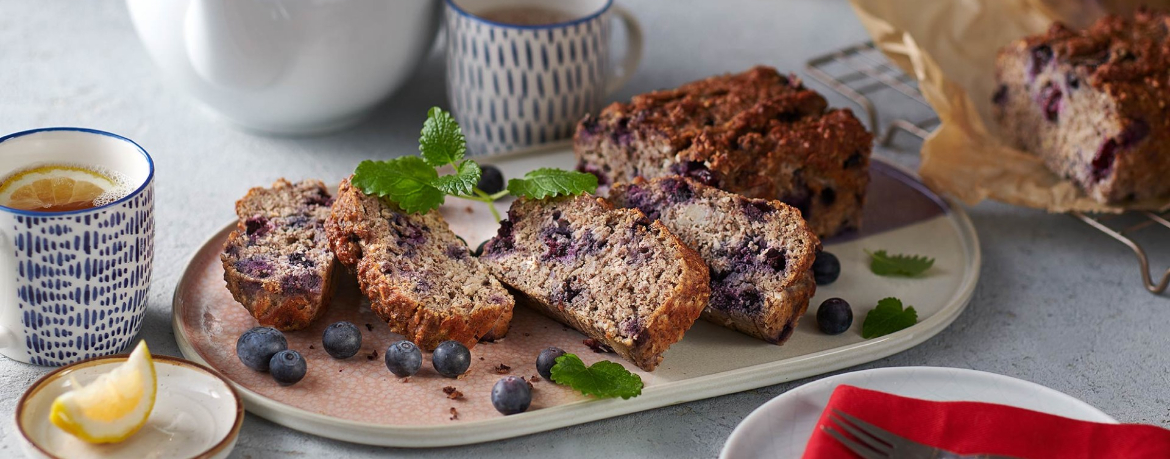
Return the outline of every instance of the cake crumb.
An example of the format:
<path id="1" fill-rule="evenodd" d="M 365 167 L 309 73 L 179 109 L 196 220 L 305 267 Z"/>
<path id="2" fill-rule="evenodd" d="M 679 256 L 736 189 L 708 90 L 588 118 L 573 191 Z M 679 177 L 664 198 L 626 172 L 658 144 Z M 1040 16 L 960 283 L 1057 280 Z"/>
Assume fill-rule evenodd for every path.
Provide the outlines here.
<path id="1" fill-rule="evenodd" d="M 450 407 L 449 411 L 451 415 L 449 420 L 457 420 L 458 418 L 458 412 L 456 408 L 454 407 Z"/>
<path id="2" fill-rule="evenodd" d="M 405 383 L 409 383 L 410 379 L 409 375 L 408 377 L 406 377 L 400 378 L 400 382 Z"/>
<path id="3" fill-rule="evenodd" d="M 523 377 L 520 378 L 520 379 L 525 382 L 528 386 L 530 390 L 534 388 L 534 387 L 531 381 L 528 380 Z"/>
<path id="4" fill-rule="evenodd" d="M 537 382 L 541 381 L 541 378 L 537 375 L 532 375 L 529 381 L 533 382 Z"/>
<path id="5" fill-rule="evenodd" d="M 592 338 L 587 338 L 582 341 L 582 343 L 590 348 L 593 352 L 598 353 L 613 353 L 614 351 L 611 347 Z"/>
<path id="6" fill-rule="evenodd" d="M 498 366 L 494 367 L 495 374 L 496 373 L 501 375 L 508 374 L 510 371 L 511 367 L 505 364 L 501 363 Z"/>
<path id="7" fill-rule="evenodd" d="M 456 400 L 463 398 L 463 393 L 455 388 L 454 386 L 446 386 L 441 389 L 447 396 L 448 399 Z"/>
<path id="8" fill-rule="evenodd" d="M 469 214 L 474 212 L 473 208 L 470 206 L 466 206 L 465 209 L 466 212 L 469 213 Z"/>
<path id="9" fill-rule="evenodd" d="M 523 336 L 527 337 L 531 336 L 531 334 L 527 332 L 522 333 L 523 335 Z"/>
<path id="10" fill-rule="evenodd" d="M 483 361 L 484 359 L 485 361 L 485 358 L 481 356 L 480 358 L 479 356 L 479 360 Z"/>
<path id="11" fill-rule="evenodd" d="M 367 359 L 372 361 L 378 357 L 378 353 L 376 349 L 372 351 L 371 354 L 367 355 Z"/>
<path id="12" fill-rule="evenodd" d="M 373 327 L 372 324 L 368 323 L 366 323 L 365 326 L 367 329 L 367 330 L 372 332 L 373 331 Z"/>
<path id="13" fill-rule="evenodd" d="M 315 349 L 313 345 L 311 344 L 307 347 L 310 349 Z"/>

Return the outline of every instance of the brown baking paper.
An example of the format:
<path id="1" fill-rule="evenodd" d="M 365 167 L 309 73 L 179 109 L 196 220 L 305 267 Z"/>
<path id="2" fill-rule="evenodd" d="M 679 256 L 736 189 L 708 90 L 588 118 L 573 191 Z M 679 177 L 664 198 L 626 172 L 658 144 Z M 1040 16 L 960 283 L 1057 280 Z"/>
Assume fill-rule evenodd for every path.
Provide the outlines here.
<path id="1" fill-rule="evenodd" d="M 1135 1 L 985 0 L 850 0 L 857 14 L 879 49 L 897 65 L 917 79 L 923 95 L 940 117 L 941 125 L 923 142 L 919 174 L 926 184 L 936 191 L 953 195 L 971 206 L 987 198 L 1011 204 L 1043 209 L 1053 212 L 1083 211 L 1092 212 L 1118 212 L 1129 209 L 1170 209 L 1170 199 L 1113 205 L 1104 205 L 1088 197 L 1073 183 L 1050 172 L 1039 157 L 1005 144 L 996 133 L 997 127 L 991 115 L 991 95 L 994 90 L 995 57 L 998 49 L 1015 39 L 1045 31 L 1054 20 L 1063 20 L 1070 24 L 1087 25 L 1107 11 L 1133 11 Z"/>

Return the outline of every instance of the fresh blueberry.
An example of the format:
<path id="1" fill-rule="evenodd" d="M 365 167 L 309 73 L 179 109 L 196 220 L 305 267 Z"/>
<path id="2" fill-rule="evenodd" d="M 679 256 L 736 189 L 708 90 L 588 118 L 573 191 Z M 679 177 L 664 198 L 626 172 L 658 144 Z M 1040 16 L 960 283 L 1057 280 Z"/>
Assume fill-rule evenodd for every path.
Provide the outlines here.
<path id="1" fill-rule="evenodd" d="M 245 366 L 257 371 L 269 371 L 269 363 L 273 355 L 288 348 L 287 338 L 279 331 L 270 327 L 254 327 L 240 336 L 237 341 L 236 349 L 238 357 Z"/>
<path id="2" fill-rule="evenodd" d="M 551 369 L 555 364 L 557 358 L 565 354 L 565 351 L 556 347 L 550 347 L 541 351 L 536 360 L 536 365 L 539 375 L 547 380 L 551 380 Z"/>
<path id="3" fill-rule="evenodd" d="M 421 367 L 422 361 L 422 355 L 420 350 L 413 342 L 405 340 L 401 340 L 393 343 L 389 346 L 385 353 L 385 364 L 389 371 L 398 377 L 408 377 L 417 373 Z"/>
<path id="4" fill-rule="evenodd" d="M 346 321 L 342 321 L 331 324 L 323 331 L 322 341 L 323 346 L 328 354 L 336 359 L 345 359 L 355 355 L 360 351 L 362 340 L 362 336 L 360 331 L 357 326 L 350 322 Z"/>
<path id="5" fill-rule="evenodd" d="M 471 361 L 471 354 L 467 347 L 458 341 L 449 340 L 443 342 L 434 350 L 432 358 L 432 363 L 435 370 L 442 375 L 450 378 L 454 378 L 466 372 L 470 365 Z"/>
<path id="6" fill-rule="evenodd" d="M 485 246 L 489 240 L 484 240 L 475 250 L 473 253 L 473 256 L 478 257 L 482 255 L 484 251 Z"/>
<path id="7" fill-rule="evenodd" d="M 275 354 L 272 358 L 269 364 L 272 376 L 280 385 L 286 386 L 294 384 L 300 381 L 305 376 L 307 368 L 304 358 L 297 351 L 286 349 Z"/>
<path id="8" fill-rule="evenodd" d="M 494 386 L 491 393 L 491 401 L 495 408 L 501 413 L 505 415 L 517 414 L 527 410 L 531 402 L 531 390 L 526 381 L 519 377 L 515 376 L 508 376 L 499 380 Z"/>
<path id="9" fill-rule="evenodd" d="M 490 165 L 483 165 L 481 177 L 477 183 L 476 188 L 488 194 L 494 194 L 502 191 L 505 187 L 505 182 L 503 174 L 497 167 Z"/>
<path id="10" fill-rule="evenodd" d="M 849 303 L 840 298 L 831 298 L 823 301 L 817 312 L 817 323 L 820 330 L 825 333 L 831 335 L 835 335 L 840 334 L 850 328 L 853 320 L 853 314 Z"/>
<path id="11" fill-rule="evenodd" d="M 826 285 L 835 282 L 839 277 L 841 268 L 840 263 L 837 257 L 831 253 L 822 251 L 816 257 L 812 266 L 815 282 L 818 285 Z"/>

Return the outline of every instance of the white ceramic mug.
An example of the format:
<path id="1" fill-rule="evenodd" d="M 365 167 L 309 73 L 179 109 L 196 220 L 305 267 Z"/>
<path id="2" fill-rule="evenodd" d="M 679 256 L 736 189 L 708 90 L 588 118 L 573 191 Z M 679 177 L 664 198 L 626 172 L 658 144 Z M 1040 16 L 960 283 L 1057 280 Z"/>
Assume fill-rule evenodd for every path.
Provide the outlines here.
<path id="1" fill-rule="evenodd" d="M 170 82 L 189 93 L 207 109 L 234 124 L 256 131 L 280 134 L 313 134 L 336 130 L 356 123 L 410 77 L 435 40 L 439 22 L 439 0 L 340 0 L 318 1 L 290 0 L 126 0 L 140 40 Z"/>
<path id="2" fill-rule="evenodd" d="M 133 191 L 116 201 L 94 208 L 60 212 L 36 212 L 0 206 L 0 353 L 14 360 L 42 365 L 63 365 L 90 358 L 118 353 L 127 348 L 140 329 L 147 305 L 146 298 L 152 271 L 154 225 L 153 212 L 153 162 L 147 152 L 129 139 L 106 132 L 77 128 L 50 128 L 20 132 L 0 138 L 0 179 L 25 168 L 57 163 L 96 166 L 122 174 Z"/>
<path id="3" fill-rule="evenodd" d="M 629 11 L 607 0 L 446 0 L 447 88 L 449 101 L 467 139 L 469 153 L 473 155 L 492 154 L 570 137 L 578 121 L 586 114 L 598 110 L 605 98 L 625 84 L 635 71 L 642 54 L 642 35 L 640 25 Z M 501 8 L 518 9 L 526 8 L 551 9 L 567 16 L 565 21 L 539 25 L 519 25 L 492 21 L 481 16 Z M 611 68 L 610 26 L 615 15 L 627 29 L 628 46 L 618 72 Z"/>

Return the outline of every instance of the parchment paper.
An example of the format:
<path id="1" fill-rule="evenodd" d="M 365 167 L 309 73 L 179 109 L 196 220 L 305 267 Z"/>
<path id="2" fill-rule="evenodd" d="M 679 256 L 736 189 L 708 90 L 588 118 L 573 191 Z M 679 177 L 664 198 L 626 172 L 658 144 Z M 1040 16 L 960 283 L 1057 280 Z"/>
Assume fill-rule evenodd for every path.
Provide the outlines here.
<path id="1" fill-rule="evenodd" d="M 995 88 L 994 65 L 997 50 L 1014 39 L 1045 31 L 1055 19 L 1080 26 L 1090 24 L 1107 11 L 1131 12 L 1139 2 L 1124 0 L 850 0 L 855 10 L 877 45 L 894 63 L 918 79 L 920 89 L 941 120 L 941 124 L 922 145 L 920 175 L 926 184 L 936 191 L 952 195 L 971 205 L 988 198 L 1011 204 L 1062 212 L 1072 211 L 1119 212 L 1128 209 L 1170 209 L 1170 198 L 1108 207 L 1089 198 L 1074 184 L 1050 172 L 1039 157 L 1007 145 L 997 134 L 997 125 L 991 116 L 991 95 Z M 1170 8 L 1170 0 L 1147 2 Z"/>

